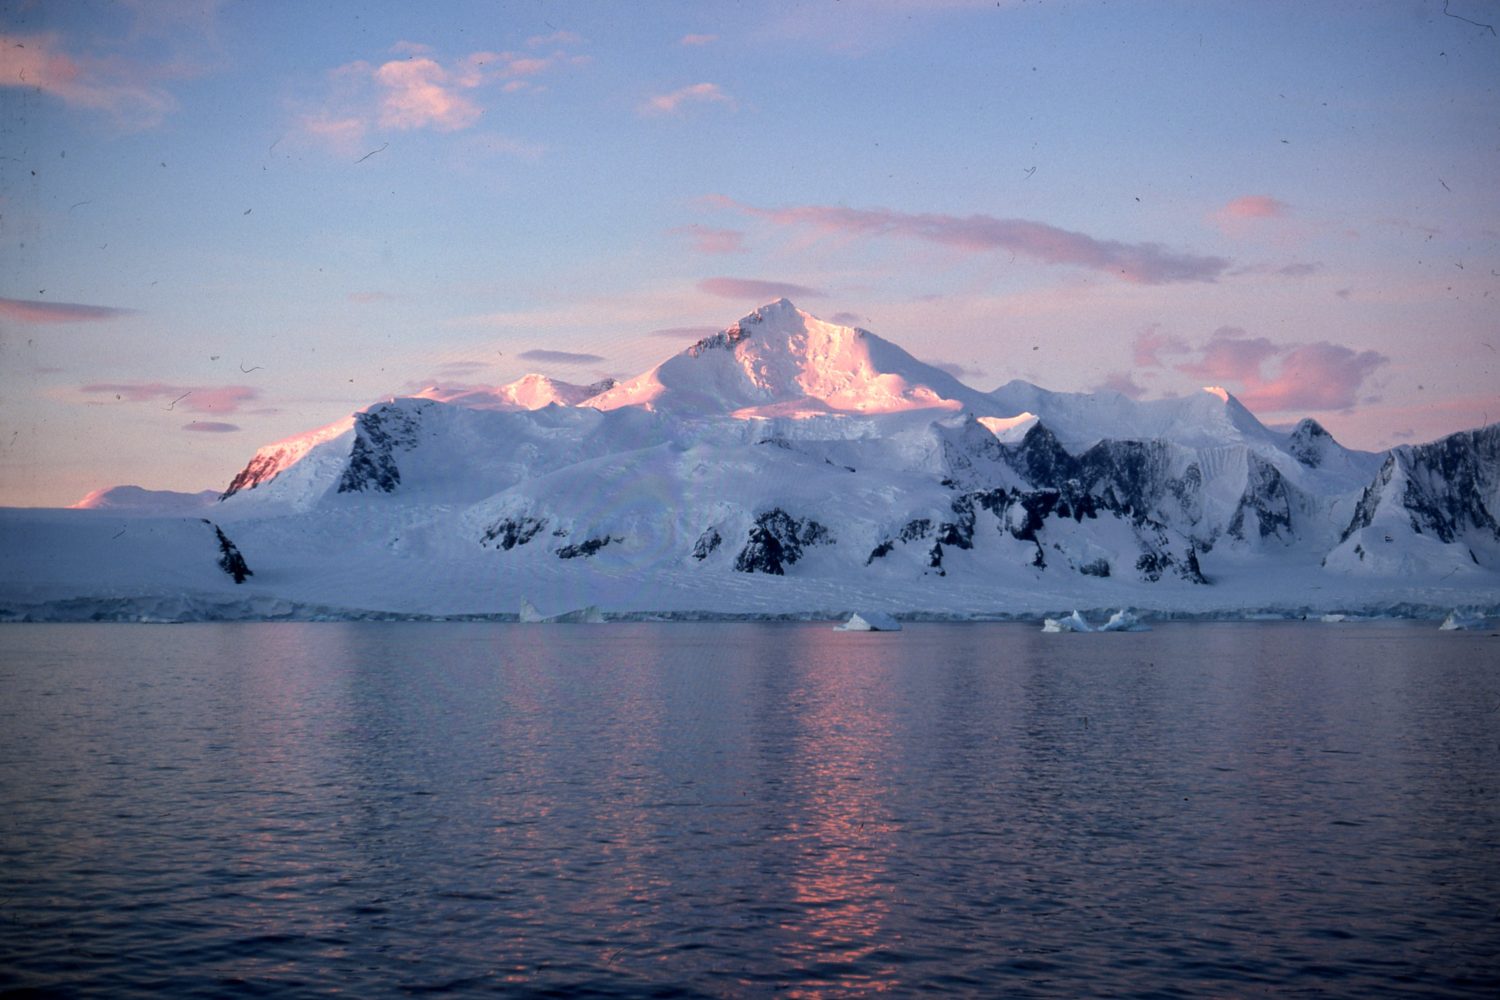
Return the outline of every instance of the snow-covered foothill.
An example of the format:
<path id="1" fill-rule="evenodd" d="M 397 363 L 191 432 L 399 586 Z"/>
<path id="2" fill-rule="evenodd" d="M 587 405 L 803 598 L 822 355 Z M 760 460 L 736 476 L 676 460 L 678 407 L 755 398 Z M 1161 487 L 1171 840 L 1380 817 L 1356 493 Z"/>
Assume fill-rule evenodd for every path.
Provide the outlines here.
<path id="1" fill-rule="evenodd" d="M 138 514 L 154 515 L 197 512 L 211 508 L 220 495 L 218 490 L 209 490 L 191 493 L 162 490 L 150 490 L 134 485 L 123 485 L 92 491 L 68 509 L 105 511 L 113 514 L 126 515 Z"/>

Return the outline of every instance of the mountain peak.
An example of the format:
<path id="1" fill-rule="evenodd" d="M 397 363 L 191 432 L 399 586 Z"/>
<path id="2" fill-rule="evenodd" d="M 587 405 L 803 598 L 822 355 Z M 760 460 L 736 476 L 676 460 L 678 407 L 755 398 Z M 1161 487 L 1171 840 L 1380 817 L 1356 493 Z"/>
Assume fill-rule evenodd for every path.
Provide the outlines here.
<path id="1" fill-rule="evenodd" d="M 740 323 L 749 323 L 753 324 L 783 320 L 796 320 L 808 318 L 808 314 L 802 312 L 787 298 L 781 297 L 760 307 L 742 319 Z"/>
<path id="2" fill-rule="evenodd" d="M 789 299 L 781 298 L 764 305 L 721 332 L 702 339 L 650 371 L 590 400 L 588 405 L 604 410 L 636 405 L 693 416 L 720 414 L 746 419 L 756 417 L 797 417 L 831 413 L 874 414 L 927 409 L 955 410 L 983 403 L 982 397 L 946 373 L 921 362 L 897 346 L 863 330 L 824 321 L 797 308 Z"/>

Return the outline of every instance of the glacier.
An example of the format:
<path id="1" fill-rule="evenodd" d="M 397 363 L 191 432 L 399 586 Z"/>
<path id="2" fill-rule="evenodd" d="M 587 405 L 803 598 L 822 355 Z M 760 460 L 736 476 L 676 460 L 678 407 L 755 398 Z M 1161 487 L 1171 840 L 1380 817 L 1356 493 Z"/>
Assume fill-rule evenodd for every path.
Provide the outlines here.
<path id="1" fill-rule="evenodd" d="M 1143 617 L 1441 616 L 1457 606 L 1500 615 L 1500 424 L 1375 454 L 1345 448 L 1311 418 L 1286 431 L 1268 427 L 1223 388 L 1142 403 L 1112 392 L 1058 393 L 1018 380 L 982 393 L 867 330 L 825 322 L 779 299 L 634 378 L 578 386 L 534 374 L 504 387 L 427 388 L 260 448 L 215 498 L 123 488 L 99 491 L 83 510 L 0 509 L 0 620 L 152 620 L 393 617 L 516 620 L 524 598 L 544 607 L 598 608 L 604 617 L 790 617 L 844 620 L 853 611 L 904 618 L 1060 619 L 1069 609 L 1100 617 L 1127 606 Z"/>

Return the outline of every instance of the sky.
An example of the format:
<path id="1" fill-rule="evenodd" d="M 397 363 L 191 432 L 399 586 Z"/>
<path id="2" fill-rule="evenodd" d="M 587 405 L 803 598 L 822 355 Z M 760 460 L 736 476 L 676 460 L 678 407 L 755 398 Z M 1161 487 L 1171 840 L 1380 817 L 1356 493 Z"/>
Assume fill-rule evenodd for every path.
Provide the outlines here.
<path id="1" fill-rule="evenodd" d="M 1107 389 L 1150 400 L 1222 384 L 1271 426 L 1313 416 L 1349 447 L 1385 449 L 1500 420 L 1500 8 L 1480 0 L 1220 3 L 892 0 L 749 3 L 446 2 L 429 4 L 0 0 L 0 506 L 64 506 L 111 484 L 189 491 L 222 488 L 258 447 L 427 385 L 502 385 L 534 370 L 574 384 L 634 375 L 780 295 L 822 319 L 865 327 L 984 391 L 1019 378 L 1062 392 Z"/>

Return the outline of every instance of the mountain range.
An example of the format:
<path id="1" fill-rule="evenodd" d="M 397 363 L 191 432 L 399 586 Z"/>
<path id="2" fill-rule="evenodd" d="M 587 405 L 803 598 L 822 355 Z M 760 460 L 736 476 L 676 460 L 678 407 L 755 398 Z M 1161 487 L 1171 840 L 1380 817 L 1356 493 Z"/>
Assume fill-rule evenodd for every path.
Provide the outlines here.
<path id="1" fill-rule="evenodd" d="M 779 299 L 631 379 L 578 386 L 532 374 L 504 388 L 435 387 L 375 404 L 334 423 L 261 448 L 215 499 L 122 487 L 91 494 L 80 511 L 0 511 L 0 618 L 489 616 L 515 613 L 524 597 L 550 613 L 596 604 L 608 614 L 812 615 L 862 609 L 910 615 L 1013 616 L 1128 605 L 1158 614 L 1440 613 L 1453 605 L 1500 610 L 1500 424 L 1378 454 L 1347 449 L 1311 418 L 1286 431 L 1269 428 L 1222 387 L 1145 403 L 1111 392 L 1061 394 L 1019 380 L 982 393 L 869 331 L 822 321 Z"/>

